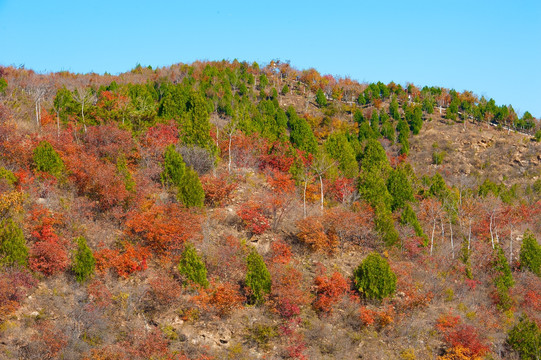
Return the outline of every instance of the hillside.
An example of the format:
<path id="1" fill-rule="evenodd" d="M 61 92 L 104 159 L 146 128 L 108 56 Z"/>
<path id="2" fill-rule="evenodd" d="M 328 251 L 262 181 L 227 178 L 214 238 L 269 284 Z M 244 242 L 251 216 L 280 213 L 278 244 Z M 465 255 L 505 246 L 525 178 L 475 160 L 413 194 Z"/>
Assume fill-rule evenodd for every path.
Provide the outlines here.
<path id="1" fill-rule="evenodd" d="M 467 91 L 394 84 L 361 84 L 348 78 L 338 79 L 311 69 L 300 71 L 281 61 L 265 65 L 221 61 L 180 64 L 157 69 L 138 67 L 119 75 L 57 73 L 38 74 L 26 69 L 0 67 L 0 359 L 529 359 L 538 354 L 541 329 L 541 123 L 527 112 L 519 116 L 511 106 L 501 106 Z"/>

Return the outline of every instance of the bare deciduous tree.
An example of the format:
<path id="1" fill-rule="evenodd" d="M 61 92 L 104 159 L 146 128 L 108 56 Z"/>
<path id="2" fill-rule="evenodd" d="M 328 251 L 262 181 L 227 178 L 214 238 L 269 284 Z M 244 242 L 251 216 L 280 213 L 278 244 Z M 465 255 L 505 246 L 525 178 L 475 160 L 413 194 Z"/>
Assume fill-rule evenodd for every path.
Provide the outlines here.
<path id="1" fill-rule="evenodd" d="M 97 100 L 95 95 L 89 87 L 78 86 L 74 92 L 73 99 L 81 105 L 81 111 L 83 127 L 86 133 L 86 125 L 84 112 L 85 106 L 93 105 Z"/>

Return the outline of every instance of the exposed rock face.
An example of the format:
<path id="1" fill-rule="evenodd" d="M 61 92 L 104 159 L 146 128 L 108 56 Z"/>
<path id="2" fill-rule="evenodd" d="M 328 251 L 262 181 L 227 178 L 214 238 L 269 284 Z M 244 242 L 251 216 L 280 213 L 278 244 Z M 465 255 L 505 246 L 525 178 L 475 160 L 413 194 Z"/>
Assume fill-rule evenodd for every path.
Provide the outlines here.
<path id="1" fill-rule="evenodd" d="M 480 125 L 469 124 L 466 132 L 461 124 L 446 123 L 437 120 L 425 122 L 419 135 L 411 138 L 410 163 L 414 164 L 419 174 L 432 174 L 437 170 L 441 171 L 443 176 L 452 184 L 459 182 L 461 177 L 470 177 L 479 183 L 488 178 L 496 182 L 503 182 L 507 185 L 518 183 L 530 183 L 539 177 L 541 173 L 541 143 L 533 142 L 529 136 L 518 133 L 497 130 L 497 128 Z M 434 165 L 432 159 L 433 152 L 445 152 L 442 165 Z"/>

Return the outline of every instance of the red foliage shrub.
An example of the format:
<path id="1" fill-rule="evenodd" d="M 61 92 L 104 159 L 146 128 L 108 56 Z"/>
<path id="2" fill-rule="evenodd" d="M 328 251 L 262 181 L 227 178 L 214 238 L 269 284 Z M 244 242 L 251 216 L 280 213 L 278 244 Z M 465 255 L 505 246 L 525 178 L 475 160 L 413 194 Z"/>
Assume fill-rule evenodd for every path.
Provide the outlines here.
<path id="1" fill-rule="evenodd" d="M 330 313 L 333 305 L 340 301 L 343 296 L 348 292 L 350 285 L 346 279 L 338 272 L 334 272 L 329 278 L 324 274 L 325 270 L 321 268 L 320 273 L 314 280 L 316 298 L 313 304 L 314 308 L 319 312 Z"/>
<path id="2" fill-rule="evenodd" d="M 374 324 L 375 323 L 376 315 L 377 315 L 376 311 L 370 309 L 366 306 L 361 306 L 359 310 L 359 314 L 360 318 L 361 321 L 364 326 L 369 326 Z"/>
<path id="3" fill-rule="evenodd" d="M 292 194 L 295 190 L 295 182 L 293 178 L 292 180 L 291 174 L 279 171 L 279 170 L 272 169 L 272 170 L 267 171 L 267 182 L 271 187 L 274 193 L 283 194 Z"/>
<path id="4" fill-rule="evenodd" d="M 331 182 L 327 182 L 325 185 L 327 196 L 338 202 L 343 203 L 348 203 L 351 199 L 356 190 L 355 184 L 353 179 L 340 177 L 335 180 Z"/>
<path id="5" fill-rule="evenodd" d="M 150 255 L 147 249 L 143 247 L 139 246 L 134 246 L 128 242 L 124 242 L 123 245 L 124 251 L 117 256 L 112 262 L 111 265 L 117 274 L 122 277 L 126 278 L 135 271 L 139 271 L 146 270 L 147 266 L 147 259 Z"/>
<path id="6" fill-rule="evenodd" d="M 27 136 L 18 130 L 16 126 L 13 122 L 2 122 L 0 125 L 0 154 L 4 162 L 15 165 L 18 167 L 23 168 L 28 167 L 32 160 L 34 145 L 31 137 Z"/>
<path id="7" fill-rule="evenodd" d="M 95 155 L 82 152 L 76 152 L 66 157 L 66 163 L 67 167 L 70 172 L 70 177 L 77 187 L 80 195 L 85 195 L 97 202 L 97 208 L 101 211 L 106 211 L 116 207 L 123 207 L 127 205 L 131 195 L 127 190 L 125 186 L 124 180 L 116 170 L 116 166 L 113 163 L 100 161 Z"/>
<path id="8" fill-rule="evenodd" d="M 306 350 L 306 343 L 303 334 L 297 331 L 298 325 L 300 321 L 300 318 L 289 319 L 287 323 L 280 327 L 280 331 L 283 337 L 286 341 L 286 344 L 284 357 L 291 359 L 307 360 L 307 357 L 303 354 Z"/>
<path id="9" fill-rule="evenodd" d="M 299 315 L 301 308 L 309 303 L 309 295 L 305 288 L 302 273 L 289 264 L 274 263 L 270 268 L 272 282 L 271 295 L 271 303 L 275 311 L 284 318 L 291 318 Z"/>
<path id="10" fill-rule="evenodd" d="M 154 203 L 145 203 L 141 209 L 130 213 L 126 222 L 126 235 L 139 239 L 147 247 L 158 254 L 164 256 L 178 255 L 185 241 L 193 238 L 199 235 L 201 230 L 201 216 L 193 211 L 186 209 L 175 203 L 164 205 L 158 205 Z"/>
<path id="11" fill-rule="evenodd" d="M 483 355 L 488 352 L 488 347 L 480 341 L 477 330 L 472 326 L 462 323 L 460 316 L 453 316 L 450 314 L 446 314 L 439 317 L 437 321 L 436 327 L 442 334 L 447 345 L 451 348 L 456 348 L 460 347 L 464 349 L 464 352 L 468 357 L 473 358 Z"/>
<path id="12" fill-rule="evenodd" d="M 118 157 L 121 155 L 131 158 L 135 156 L 134 149 L 135 146 L 130 132 L 126 130 L 123 130 L 112 124 L 107 125 L 91 126 L 87 130 L 83 137 L 84 145 L 87 152 L 95 155 L 100 159 L 107 159 L 113 163 L 116 163 Z"/>
<path id="13" fill-rule="evenodd" d="M 165 305 L 171 303 L 179 297 L 181 293 L 181 288 L 178 282 L 169 275 L 163 271 L 161 271 L 154 274 L 148 281 L 152 295 L 154 301 L 161 305 Z"/>
<path id="14" fill-rule="evenodd" d="M 53 113 L 49 113 L 46 109 L 41 108 L 41 111 L 40 122 L 42 126 L 46 126 L 55 122 L 56 120 L 55 116 Z"/>
<path id="15" fill-rule="evenodd" d="M 158 124 L 154 126 L 149 128 L 143 138 L 143 144 L 147 147 L 157 149 L 161 153 L 163 153 L 163 150 L 168 146 L 172 144 L 176 144 L 178 140 L 179 136 L 179 131 L 177 125 L 173 120 L 167 124 Z"/>
<path id="16" fill-rule="evenodd" d="M 202 288 L 199 290 L 199 294 L 194 297 L 194 301 L 201 307 L 206 310 L 214 311 L 218 316 L 223 317 L 229 315 L 234 310 L 241 307 L 246 299 L 241 293 L 240 288 L 238 285 L 227 282 L 221 283 L 211 280 L 208 288 Z"/>
<path id="17" fill-rule="evenodd" d="M 237 212 L 238 216 L 243 220 L 245 226 L 251 233 L 255 235 L 259 235 L 263 233 L 270 228 L 270 222 L 264 214 L 266 209 L 262 204 L 253 201 L 249 201 L 243 204 Z"/>
<path id="18" fill-rule="evenodd" d="M 28 272 L 18 269 L 13 269 L 7 268 L 0 271 L 0 322 L 3 320 L 4 316 L 8 315 L 14 311 L 19 307 L 20 303 L 26 296 L 28 290 L 35 286 L 37 282 Z"/>
<path id="19" fill-rule="evenodd" d="M 101 280 L 95 279 L 87 285 L 87 291 L 89 298 L 90 304 L 95 307 L 103 309 L 109 307 L 112 303 L 112 294 L 106 286 Z"/>
<path id="20" fill-rule="evenodd" d="M 49 321 L 39 323 L 36 327 L 36 332 L 32 339 L 41 359 L 56 359 L 63 349 L 66 347 L 68 338 L 63 332 L 58 329 Z"/>
<path id="21" fill-rule="evenodd" d="M 200 178 L 201 183 L 205 194 L 205 204 L 209 206 L 222 206 L 230 201 L 231 195 L 233 191 L 237 188 L 237 182 L 228 182 L 227 178 L 225 173 L 219 176 L 205 175 Z"/>
<path id="22" fill-rule="evenodd" d="M 33 227 L 32 235 L 35 241 L 30 248 L 30 252 L 29 265 L 32 270 L 40 272 L 48 276 L 56 274 L 65 270 L 69 263 L 68 254 L 66 250 L 66 244 L 64 240 L 59 238 L 52 226 L 59 223 L 58 218 L 45 209 L 41 208 L 36 208 L 30 214 L 30 223 L 38 223 Z"/>
<path id="23" fill-rule="evenodd" d="M 160 330 L 155 328 L 149 332 L 138 331 L 131 336 L 130 342 L 124 342 L 123 346 L 131 358 L 140 359 L 163 359 L 170 358 L 169 348 L 168 350 L 169 341 L 165 338 Z"/>
<path id="24" fill-rule="evenodd" d="M 288 173 L 295 160 L 295 150 L 287 143 L 279 142 L 275 142 L 275 143 L 267 145 L 266 149 L 259 157 L 259 166 L 260 170 L 268 169 L 284 173 Z"/>
<path id="25" fill-rule="evenodd" d="M 235 283 L 245 279 L 246 269 L 246 263 L 245 259 L 246 255 L 246 250 L 238 238 L 231 235 L 227 235 L 219 238 L 206 252 L 206 257 L 208 276 L 218 278 L 224 281 Z"/>
<path id="26" fill-rule="evenodd" d="M 371 234 L 374 227 L 374 213 L 372 208 L 366 204 L 360 207 L 358 211 L 352 211 L 340 206 L 334 207 L 326 210 L 324 218 L 322 220 L 327 233 L 332 233 L 337 235 L 341 241 L 348 241 L 359 242 L 366 239 Z"/>
<path id="27" fill-rule="evenodd" d="M 255 134 L 247 135 L 241 132 L 236 132 L 231 138 L 231 162 L 234 167 L 251 168 L 256 167 L 261 153 L 265 152 L 266 146 L 266 141 Z M 229 138 L 223 137 L 219 144 L 220 151 L 224 159 L 228 158 L 229 148 Z"/>
<path id="28" fill-rule="evenodd" d="M 30 254 L 29 265 L 32 270 L 40 272 L 48 276 L 62 272 L 67 268 L 69 261 L 65 248 L 59 243 L 53 240 L 47 240 L 45 241 L 39 241 L 33 244 L 30 250 Z"/>
<path id="29" fill-rule="evenodd" d="M 271 247 L 271 259 L 272 263 L 277 264 L 286 264 L 290 262 L 292 257 L 291 247 L 286 243 L 282 239 L 272 242 Z"/>
<path id="30" fill-rule="evenodd" d="M 393 307 L 391 306 L 384 307 L 383 309 L 373 309 L 368 306 L 361 306 L 359 310 L 359 316 L 361 323 L 365 326 L 374 326 L 378 329 L 381 329 L 390 324 L 393 323 L 394 319 L 395 312 Z"/>

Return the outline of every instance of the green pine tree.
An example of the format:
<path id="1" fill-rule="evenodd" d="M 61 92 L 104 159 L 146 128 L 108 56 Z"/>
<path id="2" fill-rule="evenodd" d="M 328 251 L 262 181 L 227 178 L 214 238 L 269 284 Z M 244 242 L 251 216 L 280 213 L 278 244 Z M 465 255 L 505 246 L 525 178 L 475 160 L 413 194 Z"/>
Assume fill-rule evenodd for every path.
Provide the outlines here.
<path id="1" fill-rule="evenodd" d="M 509 310 L 513 304 L 513 301 L 509 294 L 509 289 L 514 285 L 514 281 L 511 269 L 508 263 L 502 248 L 498 245 L 495 246 L 495 258 L 493 262 L 493 270 L 495 274 L 494 280 L 494 284 L 496 288 L 496 295 L 498 298 L 498 307 L 504 311 Z"/>
<path id="2" fill-rule="evenodd" d="M 392 246 L 398 244 L 399 240 L 399 235 L 394 225 L 391 211 L 384 204 L 380 203 L 375 206 L 374 211 L 375 218 L 374 219 L 375 224 L 375 228 L 381 237 L 386 246 Z"/>
<path id="3" fill-rule="evenodd" d="M 428 247 L 428 238 L 424 232 L 419 222 L 417 217 L 410 204 L 406 203 L 400 219 L 401 223 L 405 225 L 410 225 L 414 229 L 416 236 L 423 238 L 423 245 Z"/>
<path id="4" fill-rule="evenodd" d="M 197 92 L 191 91 L 189 96 L 187 104 L 186 103 L 187 113 L 182 123 L 183 129 L 183 135 L 182 140 L 185 145 L 195 145 L 209 150 L 214 155 L 217 151 L 217 150 L 214 142 L 210 135 L 211 125 L 209 112 L 207 108 L 207 104 L 203 96 Z"/>
<path id="5" fill-rule="evenodd" d="M 407 202 L 410 202 L 414 200 L 412 187 L 411 182 L 406 173 L 400 166 L 399 168 L 392 170 L 387 180 L 387 187 L 389 192 L 392 197 L 391 208 L 392 212 L 398 209 L 404 208 Z"/>
<path id="6" fill-rule="evenodd" d="M 290 140 L 293 145 L 297 148 L 312 154 L 316 154 L 318 149 L 317 141 L 311 128 L 306 119 L 299 117 L 293 107 L 290 106 L 287 111 L 288 121 L 288 126 L 290 130 Z"/>
<path id="7" fill-rule="evenodd" d="M 176 151 L 174 145 L 169 145 L 166 149 L 164 156 L 164 161 L 163 165 L 164 169 L 161 174 L 161 179 L 163 184 L 166 185 L 167 184 L 177 186 L 181 183 L 183 178 L 186 171 L 186 167 L 185 163 L 181 154 Z"/>
<path id="8" fill-rule="evenodd" d="M 56 177 L 60 176 L 64 170 L 64 164 L 58 153 L 54 149 L 50 143 L 46 141 L 41 141 L 38 145 L 34 150 L 33 155 L 34 166 L 36 171 L 46 172 Z"/>
<path id="9" fill-rule="evenodd" d="M 521 359 L 536 360 L 541 359 L 541 331 L 535 322 L 529 320 L 527 316 L 523 315 L 519 320 L 519 321 L 509 332 L 507 342 L 513 349 L 519 353 Z"/>
<path id="10" fill-rule="evenodd" d="M 321 89 L 317 89 L 319 90 L 316 93 L 316 102 L 320 107 L 324 107 L 327 106 L 327 101 L 325 95 Z"/>
<path id="11" fill-rule="evenodd" d="M 371 253 L 363 260 L 354 273 L 354 278 L 355 286 L 361 294 L 370 299 L 376 299 L 381 300 L 391 295 L 395 292 L 396 288 L 397 277 L 392 271 L 387 261 L 377 253 Z"/>
<path id="12" fill-rule="evenodd" d="M 355 152 L 344 133 L 332 133 L 327 139 L 325 143 L 325 149 L 331 158 L 338 162 L 338 167 L 345 177 L 352 178 L 358 174 L 358 164 L 356 160 Z"/>
<path id="13" fill-rule="evenodd" d="M 247 257 L 247 262 L 246 285 L 250 292 L 251 301 L 255 304 L 261 304 L 265 301 L 265 297 L 270 294 L 271 288 L 271 279 L 270 274 L 262 257 L 253 249 Z"/>
<path id="14" fill-rule="evenodd" d="M 181 257 L 178 267 L 179 272 L 188 280 L 192 282 L 200 285 L 204 287 L 208 287 L 209 283 L 207 279 L 207 271 L 206 267 L 204 263 L 197 253 L 195 247 L 191 244 L 187 243 Z"/>
<path id="15" fill-rule="evenodd" d="M 541 246 L 537 241 L 533 233 L 529 229 L 524 233 L 520 253 L 520 265 L 522 269 L 527 268 L 535 274 L 541 277 Z"/>
<path id="16" fill-rule="evenodd" d="M 28 249 L 26 245 L 22 230 L 12 219 L 8 218 L 0 222 L 0 266 L 11 266 L 15 265 L 22 266 L 26 266 L 28 262 Z"/>
<path id="17" fill-rule="evenodd" d="M 184 174 L 182 180 L 178 186 L 178 190 L 177 195 L 178 200 L 188 207 L 202 207 L 204 204 L 205 194 L 201 183 L 198 174 L 191 167 L 187 167 Z"/>
<path id="18" fill-rule="evenodd" d="M 13 185 L 17 182 L 17 178 L 13 173 L 12 171 L 8 170 L 5 168 L 0 166 L 0 179 L 2 179 L 6 181 L 9 185 Z"/>
<path id="19" fill-rule="evenodd" d="M 187 167 L 183 159 L 182 155 L 175 150 L 174 145 L 170 145 L 166 150 L 164 154 L 164 169 L 161 174 L 162 183 L 171 185 L 175 187 L 177 191 L 177 199 L 187 207 L 203 207 L 205 195 L 198 175 L 191 167 Z"/>
<path id="20" fill-rule="evenodd" d="M 132 175 L 127 166 L 126 157 L 122 154 L 122 155 L 118 157 L 116 166 L 118 174 L 123 178 L 125 187 L 128 192 L 133 193 L 135 192 L 135 187 L 136 185 Z"/>
<path id="21" fill-rule="evenodd" d="M 94 272 L 96 262 L 93 254 L 90 248 L 88 247 L 86 239 L 82 235 L 76 239 L 77 245 L 77 249 L 74 256 L 72 264 L 72 269 L 76 276 L 77 281 L 84 282 L 91 277 Z"/>

